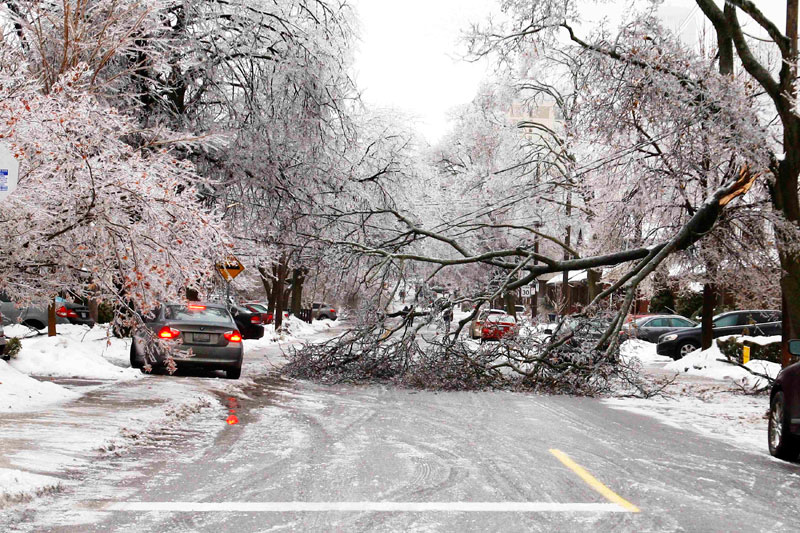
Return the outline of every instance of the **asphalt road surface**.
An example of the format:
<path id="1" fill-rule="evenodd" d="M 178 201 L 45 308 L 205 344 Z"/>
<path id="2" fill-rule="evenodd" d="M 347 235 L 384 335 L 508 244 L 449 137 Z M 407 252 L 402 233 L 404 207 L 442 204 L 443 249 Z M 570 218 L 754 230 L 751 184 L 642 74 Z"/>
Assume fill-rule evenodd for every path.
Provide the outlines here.
<path id="1" fill-rule="evenodd" d="M 118 457 L 98 458 L 77 486 L 39 500 L 4 528 L 23 531 L 348 531 L 636 531 L 799 531 L 800 523 L 800 466 L 774 460 L 764 453 L 744 453 L 725 444 L 663 424 L 656 419 L 610 408 L 597 399 L 493 392 L 439 393 L 344 385 L 326 386 L 272 376 L 262 377 L 236 397 L 219 397 L 225 407 L 196 417 L 178 430 L 168 428 Z M 153 376 L 150 386 L 174 377 Z M 230 413 L 238 418 L 238 424 L 225 424 Z"/>

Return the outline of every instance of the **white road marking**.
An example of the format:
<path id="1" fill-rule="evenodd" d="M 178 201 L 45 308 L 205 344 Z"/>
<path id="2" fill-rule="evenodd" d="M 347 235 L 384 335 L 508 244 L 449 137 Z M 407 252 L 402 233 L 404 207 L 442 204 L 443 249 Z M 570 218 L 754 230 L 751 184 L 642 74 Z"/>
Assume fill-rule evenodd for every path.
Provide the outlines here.
<path id="1" fill-rule="evenodd" d="M 625 513 L 630 511 L 619 505 L 612 503 L 566 503 L 542 502 L 362 502 L 233 502 L 144 502 L 112 503 L 103 507 L 104 510 L 145 512 L 149 511 L 160 512 L 261 512 L 270 513 L 293 512 L 520 512 L 529 513 L 552 512 L 566 513 L 583 512 L 606 513 Z"/>

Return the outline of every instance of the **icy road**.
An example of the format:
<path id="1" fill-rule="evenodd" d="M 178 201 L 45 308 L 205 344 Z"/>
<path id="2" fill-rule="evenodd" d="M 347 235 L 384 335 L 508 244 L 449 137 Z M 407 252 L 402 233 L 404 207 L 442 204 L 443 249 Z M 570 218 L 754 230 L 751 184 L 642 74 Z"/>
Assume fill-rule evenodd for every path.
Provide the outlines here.
<path id="1" fill-rule="evenodd" d="M 20 510 L 0 513 L 0 529 L 7 531 L 349 531 L 800 531 L 800 467 L 771 459 L 763 449 L 748 454 L 721 442 L 663 424 L 657 419 L 611 408 L 594 399 L 541 396 L 500 392 L 438 393 L 343 385 L 328 387 L 271 376 L 255 379 L 233 396 L 213 388 L 220 405 L 202 410 L 179 425 L 159 430 L 117 454 L 105 453 L 77 473 L 77 482 Z M 220 380 L 151 376 L 119 387 L 151 387 L 178 379 L 200 389 Z M 249 353 L 246 369 L 264 371 L 264 355 L 275 356 L 269 348 Z M 239 423 L 225 423 L 232 414 Z"/>

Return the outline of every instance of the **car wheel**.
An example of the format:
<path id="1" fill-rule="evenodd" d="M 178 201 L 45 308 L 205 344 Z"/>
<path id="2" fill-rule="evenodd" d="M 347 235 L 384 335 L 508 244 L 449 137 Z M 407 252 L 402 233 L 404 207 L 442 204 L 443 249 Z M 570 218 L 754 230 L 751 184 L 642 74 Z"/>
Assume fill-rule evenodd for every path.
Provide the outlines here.
<path id="1" fill-rule="evenodd" d="M 682 358 L 691 353 L 700 347 L 694 342 L 690 341 L 684 343 L 679 346 L 677 351 L 678 359 Z"/>
<path id="2" fill-rule="evenodd" d="M 37 320 L 26 320 L 22 322 L 22 326 L 23 325 L 32 329 L 41 330 L 45 328 L 46 326 L 39 321 Z"/>
<path id="3" fill-rule="evenodd" d="M 139 362 L 138 357 L 135 346 L 135 344 L 132 340 L 131 344 L 130 355 L 130 366 L 134 368 L 143 369 L 143 364 Z"/>
<path id="4" fill-rule="evenodd" d="M 783 391 L 777 391 L 773 396 L 770 404 L 770 408 L 768 426 L 768 441 L 770 454 L 783 460 L 793 460 L 797 458 L 800 453 L 800 442 L 797 437 L 790 433 Z"/>
<path id="5" fill-rule="evenodd" d="M 226 379 L 239 379 L 241 375 L 241 366 L 236 367 L 231 369 L 228 369 L 225 371 L 226 375 Z"/>

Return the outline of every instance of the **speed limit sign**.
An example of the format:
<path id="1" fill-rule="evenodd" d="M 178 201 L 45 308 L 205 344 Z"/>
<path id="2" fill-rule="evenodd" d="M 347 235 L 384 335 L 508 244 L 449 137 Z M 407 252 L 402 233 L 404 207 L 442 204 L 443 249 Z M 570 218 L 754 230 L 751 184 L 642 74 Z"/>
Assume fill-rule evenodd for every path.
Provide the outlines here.
<path id="1" fill-rule="evenodd" d="M 531 286 L 527 285 L 521 287 L 521 297 L 525 298 L 527 297 L 531 297 Z"/>

